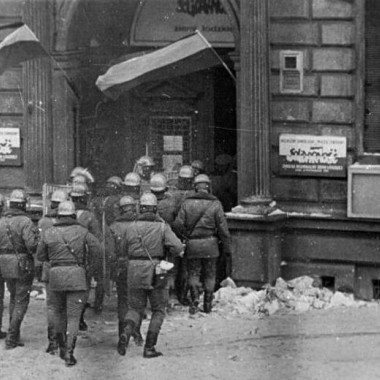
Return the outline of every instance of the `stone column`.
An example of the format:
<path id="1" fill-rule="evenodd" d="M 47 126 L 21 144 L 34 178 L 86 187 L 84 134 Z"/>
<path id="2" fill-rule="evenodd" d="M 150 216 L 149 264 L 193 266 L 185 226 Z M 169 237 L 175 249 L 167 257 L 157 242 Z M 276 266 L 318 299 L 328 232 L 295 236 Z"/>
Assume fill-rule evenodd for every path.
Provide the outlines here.
<path id="1" fill-rule="evenodd" d="M 238 206 L 234 211 L 258 214 L 266 214 L 269 208 L 268 206 L 271 200 L 270 183 L 270 147 L 269 138 L 270 118 L 269 109 L 270 105 L 269 98 L 269 49 L 268 26 L 269 21 L 268 0 L 251 0 L 240 2 L 240 106 L 237 111 L 240 115 L 238 127 L 238 195 L 242 206 Z"/>
<path id="2" fill-rule="evenodd" d="M 26 135 L 24 136 L 25 152 L 24 160 L 27 191 L 40 193 L 44 182 L 51 182 L 53 173 L 52 140 L 53 136 L 52 134 L 51 93 L 52 62 L 50 57 L 30 60 L 23 64 L 23 84 L 25 104 L 24 118 Z M 44 1 L 26 0 L 23 11 L 23 20 L 30 28 L 34 32 L 44 48 L 49 52 L 51 48 L 51 39 L 53 34 L 51 16 L 52 18 L 51 5 L 51 1 Z"/>

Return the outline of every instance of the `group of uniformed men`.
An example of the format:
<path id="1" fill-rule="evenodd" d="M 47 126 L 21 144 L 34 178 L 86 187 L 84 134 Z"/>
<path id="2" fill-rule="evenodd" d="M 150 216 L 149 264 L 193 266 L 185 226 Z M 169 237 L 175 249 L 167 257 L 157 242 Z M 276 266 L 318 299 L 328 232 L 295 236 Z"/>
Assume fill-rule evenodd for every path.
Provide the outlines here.
<path id="1" fill-rule="evenodd" d="M 95 312 L 101 312 L 104 296 L 111 279 L 117 283 L 119 333 L 117 348 L 119 355 L 125 355 L 131 336 L 139 346 L 144 344 L 140 329 L 148 300 L 152 313 L 145 341 L 143 355 L 146 359 L 163 355 L 155 348 L 166 310 L 176 300 L 189 306 L 189 313 L 193 315 L 199 311 L 200 294 L 203 290 L 203 312 L 211 313 L 217 262 L 220 253 L 230 255 L 230 238 L 222 204 L 211 192 L 210 178 L 203 172 L 203 164 L 199 161 L 181 167 L 176 181 L 168 181 L 164 173 L 153 173 L 154 163 L 150 157 L 144 156 L 137 161 L 134 171 L 127 174 L 124 180 L 116 176 L 111 177 L 93 195 L 91 191 L 94 179 L 87 169 L 75 168 L 70 177 L 71 192 L 57 190 L 52 193 L 49 211 L 38 221 L 38 229 L 26 213 L 27 195 L 23 190 L 14 190 L 9 197 L 9 207 L 5 210 L 5 199 L 0 195 L 0 302 L 0 338 L 5 339 L 5 349 L 11 349 L 24 345 L 20 339 L 20 327 L 28 307 L 30 293 L 34 277 L 34 256 L 43 264 L 42 279 L 46 284 L 46 296 L 49 345 L 46 352 L 59 355 L 68 367 L 76 364 L 74 352 L 78 330 L 87 328 L 83 316 L 88 301 L 91 281 L 95 279 L 96 284 L 94 306 Z M 8 333 L 1 331 L 5 282 L 10 293 Z"/>

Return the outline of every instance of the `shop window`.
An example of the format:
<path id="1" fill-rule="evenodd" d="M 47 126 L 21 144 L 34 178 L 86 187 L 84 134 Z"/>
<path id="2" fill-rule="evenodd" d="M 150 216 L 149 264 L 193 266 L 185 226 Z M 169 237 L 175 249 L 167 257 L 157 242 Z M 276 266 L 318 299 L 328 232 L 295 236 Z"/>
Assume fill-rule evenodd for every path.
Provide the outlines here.
<path id="1" fill-rule="evenodd" d="M 364 151 L 368 153 L 380 153 L 380 0 L 365 0 L 365 7 L 365 73 L 365 120 L 363 140 Z"/>
<path id="2" fill-rule="evenodd" d="M 335 277 L 331 276 L 321 276 L 322 287 L 327 288 L 333 290 L 335 289 Z"/>
<path id="3" fill-rule="evenodd" d="M 378 279 L 373 279 L 372 281 L 373 295 L 373 299 L 380 299 L 380 280 Z"/>

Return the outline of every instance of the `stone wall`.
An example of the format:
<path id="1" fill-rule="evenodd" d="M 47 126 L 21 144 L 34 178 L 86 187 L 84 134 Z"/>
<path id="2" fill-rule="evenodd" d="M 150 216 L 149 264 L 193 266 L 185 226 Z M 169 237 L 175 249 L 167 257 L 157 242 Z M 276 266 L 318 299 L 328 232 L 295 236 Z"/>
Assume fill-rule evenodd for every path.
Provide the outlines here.
<path id="1" fill-rule="evenodd" d="M 294 210 L 294 205 L 303 203 L 308 208 L 317 208 L 330 203 L 329 208 L 344 210 L 346 206 L 347 190 L 346 179 L 297 177 L 289 177 L 279 176 L 278 163 L 279 134 L 285 133 L 342 136 L 347 136 L 348 158 L 348 165 L 355 160 L 355 80 L 358 73 L 356 60 L 355 33 L 355 1 L 339 0 L 271 0 L 270 6 L 271 82 L 272 101 L 271 105 L 272 125 L 271 135 L 272 157 L 272 194 L 277 201 L 291 203 L 290 207 Z M 304 64 L 304 88 L 301 94 L 280 94 L 280 65 L 279 58 L 281 50 L 291 50 L 302 51 Z"/>

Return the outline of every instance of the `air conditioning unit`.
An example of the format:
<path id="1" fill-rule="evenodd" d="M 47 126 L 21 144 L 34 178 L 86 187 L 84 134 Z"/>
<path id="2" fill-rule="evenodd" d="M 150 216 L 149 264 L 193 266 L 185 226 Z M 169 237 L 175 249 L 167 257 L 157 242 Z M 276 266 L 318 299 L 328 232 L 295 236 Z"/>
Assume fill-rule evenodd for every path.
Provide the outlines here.
<path id="1" fill-rule="evenodd" d="M 380 165 L 363 165 L 355 164 L 348 167 L 348 190 L 347 217 L 360 218 L 380 219 Z"/>

